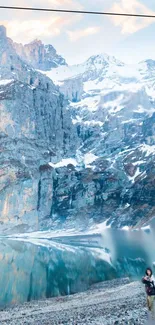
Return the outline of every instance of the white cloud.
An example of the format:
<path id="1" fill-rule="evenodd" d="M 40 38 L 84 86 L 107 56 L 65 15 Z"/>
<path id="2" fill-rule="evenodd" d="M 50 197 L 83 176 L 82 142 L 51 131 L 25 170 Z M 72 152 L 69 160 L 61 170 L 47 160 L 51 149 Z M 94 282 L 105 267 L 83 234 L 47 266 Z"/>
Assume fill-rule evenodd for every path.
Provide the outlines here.
<path id="1" fill-rule="evenodd" d="M 54 9 L 54 7 L 56 8 L 63 9 L 67 9 L 74 10 L 72 9 L 81 10 L 83 9 L 83 7 L 78 1 L 74 0 L 48 0 L 48 4 L 49 3 L 51 7 L 52 5 Z"/>
<path id="2" fill-rule="evenodd" d="M 6 27 L 8 36 L 12 38 L 14 40 L 18 42 L 27 42 L 37 38 L 41 38 L 45 36 L 56 36 L 60 34 L 60 28 L 56 27 L 59 25 L 59 22 L 61 26 L 61 20 L 57 17 L 53 17 L 55 18 L 45 21 L 35 20 L 31 20 L 19 21 L 21 20 L 6 21 L 2 22 Z"/>
<path id="3" fill-rule="evenodd" d="M 59 35 L 63 29 L 72 24 L 79 21 L 81 19 L 80 14 L 78 17 L 74 18 L 69 14 L 64 16 L 60 15 L 53 14 L 52 16 L 47 15 L 47 19 L 44 15 L 41 19 L 33 19 L 33 17 L 30 19 L 25 20 L 23 19 L 8 20 L 0 21 L 0 24 L 6 26 L 7 30 L 7 33 L 8 37 L 12 38 L 14 41 L 24 43 L 29 42 L 35 39 L 51 38 Z"/>
<path id="4" fill-rule="evenodd" d="M 71 41 L 76 41 L 84 37 L 86 37 L 90 35 L 93 35 L 99 32 L 100 28 L 98 27 L 88 27 L 88 28 L 80 30 L 71 31 L 67 31 L 67 33 Z"/>
<path id="5" fill-rule="evenodd" d="M 122 34 L 131 34 L 136 32 L 148 26 L 155 21 L 153 20 L 155 19 L 147 18 L 128 17 L 124 17 L 114 16 L 110 18 L 114 24 L 116 26 L 120 26 Z M 119 0 L 114 3 L 111 9 L 112 12 L 124 13 L 143 14 L 151 14 L 149 15 L 155 14 L 155 12 L 154 12 L 148 8 L 138 0 Z"/>
<path id="6" fill-rule="evenodd" d="M 26 43 L 31 41 L 37 38 L 38 39 L 51 38 L 60 35 L 60 33 L 65 31 L 65 27 L 78 23 L 83 17 L 83 15 L 75 15 L 68 13 L 63 14 L 63 13 L 38 12 L 30 11 L 25 12 L 23 11 L 14 11 L 12 16 L 9 11 L 4 11 L 3 20 L 0 20 L 0 24 L 6 26 L 8 36 L 17 42 Z M 77 9 L 79 10 L 83 8 L 77 0 L 45 0 L 43 5 L 41 0 L 35 1 L 37 0 L 28 0 L 25 3 L 25 0 L 21 0 L 23 6 L 36 7 L 44 7 L 56 9 Z"/>

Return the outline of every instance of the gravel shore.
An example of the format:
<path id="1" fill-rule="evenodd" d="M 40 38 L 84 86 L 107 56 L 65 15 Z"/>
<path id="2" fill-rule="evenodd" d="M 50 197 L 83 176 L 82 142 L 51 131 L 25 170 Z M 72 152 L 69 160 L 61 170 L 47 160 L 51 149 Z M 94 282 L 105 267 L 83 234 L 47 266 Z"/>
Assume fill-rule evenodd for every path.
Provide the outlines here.
<path id="1" fill-rule="evenodd" d="M 47 299 L 49 300 L 35 301 L 12 307 L 13 308 L 6 309 L 0 312 L 0 324 L 20 325 L 24 324 L 47 325 L 92 325 L 124 325 L 128 324 L 133 325 L 139 325 L 148 324 L 147 317 L 146 301 L 144 287 L 140 282 L 131 282 L 127 279 L 116 279 L 118 280 L 107 281 L 93 285 L 87 292 L 80 293 L 69 296 Z"/>

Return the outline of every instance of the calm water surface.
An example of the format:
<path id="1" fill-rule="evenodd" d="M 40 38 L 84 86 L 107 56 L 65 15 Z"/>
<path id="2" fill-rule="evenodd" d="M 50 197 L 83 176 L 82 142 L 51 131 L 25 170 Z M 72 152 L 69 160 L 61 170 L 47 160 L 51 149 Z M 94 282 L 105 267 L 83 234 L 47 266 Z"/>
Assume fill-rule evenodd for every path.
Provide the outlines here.
<path id="1" fill-rule="evenodd" d="M 150 232 L 140 231 L 134 231 L 132 232 L 109 229 L 105 230 L 102 236 L 80 236 L 57 238 L 53 241 L 41 240 L 35 243 L 13 240 L 1 239 L 0 245 L 1 274 L 0 279 L 0 301 L 1 307 L 36 299 L 42 299 L 54 296 L 65 295 L 71 294 L 88 289 L 91 284 L 113 278 L 128 276 L 134 279 L 142 276 L 146 266 L 152 266 L 155 261 L 155 227 L 153 227 Z"/>

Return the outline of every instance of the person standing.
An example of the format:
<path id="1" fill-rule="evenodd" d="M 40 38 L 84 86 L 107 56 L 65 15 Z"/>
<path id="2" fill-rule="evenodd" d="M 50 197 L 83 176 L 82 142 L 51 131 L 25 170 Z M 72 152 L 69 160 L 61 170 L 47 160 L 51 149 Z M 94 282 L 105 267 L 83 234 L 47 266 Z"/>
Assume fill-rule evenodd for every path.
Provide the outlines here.
<path id="1" fill-rule="evenodd" d="M 151 268 L 147 268 L 145 274 L 145 275 L 142 279 L 142 283 L 145 284 L 145 288 L 147 296 L 147 303 L 148 309 L 151 313 L 152 317 L 152 321 L 153 319 L 155 323 L 155 278 L 154 276 Z"/>

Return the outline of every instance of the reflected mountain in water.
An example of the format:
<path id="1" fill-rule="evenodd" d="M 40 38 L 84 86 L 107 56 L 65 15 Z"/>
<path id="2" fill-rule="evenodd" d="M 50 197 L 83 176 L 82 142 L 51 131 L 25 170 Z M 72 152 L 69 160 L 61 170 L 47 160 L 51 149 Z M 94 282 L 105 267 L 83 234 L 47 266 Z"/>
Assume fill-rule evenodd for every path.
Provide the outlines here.
<path id="1" fill-rule="evenodd" d="M 142 275 L 147 265 L 151 265 L 155 260 L 155 253 L 152 248 L 154 233 L 121 231 L 121 236 L 119 231 L 107 229 L 102 236 L 89 236 L 85 237 L 81 236 L 57 238 L 53 241 L 40 239 L 37 241 L 32 239 L 16 240 L 7 239 L 0 242 L 1 275 L 0 280 L 0 297 L 1 307 L 7 305 L 33 300 L 37 300 L 56 296 L 72 294 L 83 291 L 88 289 L 91 284 L 120 277 L 140 278 Z"/>

